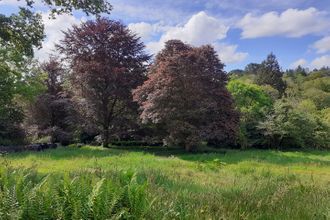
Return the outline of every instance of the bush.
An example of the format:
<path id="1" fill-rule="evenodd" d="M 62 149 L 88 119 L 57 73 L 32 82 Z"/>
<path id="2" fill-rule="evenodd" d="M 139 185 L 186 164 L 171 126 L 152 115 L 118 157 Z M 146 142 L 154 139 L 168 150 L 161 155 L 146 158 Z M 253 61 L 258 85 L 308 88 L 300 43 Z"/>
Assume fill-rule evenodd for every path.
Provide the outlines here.
<path id="1" fill-rule="evenodd" d="M 329 134 L 330 129 L 329 125 L 320 118 L 318 112 L 314 112 L 313 108 L 307 108 L 306 103 L 299 103 L 304 105 L 304 109 L 294 104 L 291 100 L 285 99 L 280 99 L 275 102 L 272 114 L 268 115 L 265 121 L 261 122 L 258 127 L 263 134 L 266 142 L 269 147 L 292 148 L 328 148 L 330 143 Z"/>
<path id="2" fill-rule="evenodd" d="M 64 146 L 68 146 L 69 144 L 73 143 L 73 137 L 72 133 L 64 131 L 63 130 L 59 128 L 55 128 L 53 132 L 51 142 L 54 143 L 59 143 Z"/>
<path id="3" fill-rule="evenodd" d="M 18 145 L 25 144 L 26 142 L 25 137 L 25 133 L 23 129 L 19 127 L 15 126 L 11 126 L 13 127 L 7 127 L 5 133 L 4 131 L 2 135 L 0 131 L 0 145 L 6 145 L 4 146 L 14 145 Z"/>

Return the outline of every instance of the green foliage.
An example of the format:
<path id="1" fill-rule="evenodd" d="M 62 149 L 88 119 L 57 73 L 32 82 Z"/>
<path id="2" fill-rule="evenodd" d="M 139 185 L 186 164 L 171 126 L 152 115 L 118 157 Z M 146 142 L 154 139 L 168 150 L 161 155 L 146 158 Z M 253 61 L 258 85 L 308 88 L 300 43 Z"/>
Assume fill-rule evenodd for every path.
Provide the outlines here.
<path id="1" fill-rule="evenodd" d="M 82 1 L 70 0 L 44 0 L 43 3 L 50 8 L 53 15 L 65 13 L 72 13 L 74 9 L 75 10 L 81 10 L 87 14 L 88 15 L 98 15 L 102 13 L 106 13 L 108 14 L 111 12 L 112 8 L 111 4 L 108 1 L 104 0 L 86 0 Z M 31 0 L 25 0 L 27 4 L 27 6 L 32 7 L 34 6 L 35 1 Z"/>
<path id="2" fill-rule="evenodd" d="M 265 108 L 272 106 L 272 101 L 270 97 L 264 92 L 260 86 L 253 84 L 248 84 L 235 80 L 231 80 L 228 84 L 227 88 L 235 98 L 235 102 L 238 107 L 242 113 L 259 115 L 263 113 Z"/>
<path id="3" fill-rule="evenodd" d="M 258 127 L 262 132 L 266 139 L 268 146 L 273 147 L 280 147 L 285 148 L 300 147 L 304 148 L 308 147 L 312 147 L 316 148 L 323 147 L 327 148 L 330 147 L 330 143 L 329 134 L 330 132 L 328 124 L 324 123 L 318 116 L 315 105 L 312 101 L 304 101 L 296 105 L 291 101 L 286 99 L 277 100 L 274 105 L 273 113 L 267 116 L 266 120 L 260 123 Z"/>
<path id="4" fill-rule="evenodd" d="M 0 169 L 0 219 L 7 219 L 142 219 L 149 207 L 148 201 L 146 197 L 146 185 L 138 182 L 135 175 L 122 173 L 118 173 L 117 181 L 112 179 L 108 173 L 85 172 L 76 174 L 54 174 L 43 176 L 38 175 L 33 169 L 15 169 L 8 167 Z"/>
<path id="5" fill-rule="evenodd" d="M 0 63 L 0 145 L 10 144 L 15 143 L 19 143 L 23 142 L 24 136 L 22 131 L 19 126 L 23 119 L 23 111 L 21 107 L 14 101 L 14 97 L 16 92 L 15 83 L 16 78 L 15 75 L 5 63 Z"/>
<path id="6" fill-rule="evenodd" d="M 327 109 L 330 105 L 330 70 L 326 68 L 309 72 L 301 67 L 299 67 L 294 70 L 287 70 L 283 78 L 281 69 L 274 55 L 270 54 L 262 64 L 249 64 L 245 69 L 245 71 L 238 74 L 232 74 L 229 84 L 236 85 L 229 87 L 242 114 L 241 121 L 240 146 L 245 147 L 250 146 L 263 148 L 268 147 L 285 149 L 294 147 L 313 148 L 328 148 L 330 144 L 329 118 L 327 113 Z M 250 103 L 258 103 L 259 96 L 246 97 L 248 93 L 238 92 L 241 91 L 236 84 L 250 84 L 254 81 L 259 84 L 259 90 L 263 91 L 272 101 L 276 103 L 274 107 L 268 105 L 267 111 L 262 111 L 262 114 L 258 114 L 258 108 L 251 108 Z M 285 85 L 281 90 L 279 85 Z M 245 116 L 250 114 L 250 118 Z M 253 142 L 252 140 L 258 140 Z"/>
<path id="7" fill-rule="evenodd" d="M 44 26 L 42 22 L 42 18 L 40 13 L 36 13 L 31 10 L 35 2 L 30 0 L 26 0 L 27 7 L 20 7 L 18 13 L 7 16 L 0 13 L 0 52 L 3 46 L 6 49 L 11 48 L 11 56 L 19 56 L 22 60 L 27 56 L 32 57 L 34 53 L 34 47 L 39 48 L 42 46 L 42 41 L 44 38 Z M 97 15 L 103 13 L 110 13 L 112 6 L 107 1 L 101 0 L 76 1 L 72 0 L 55 0 L 57 1 L 50 0 L 46 0 L 41 2 L 51 9 L 52 15 L 65 13 L 72 13 L 73 10 L 81 10 L 88 14 Z"/>
<path id="8" fill-rule="evenodd" d="M 169 152 L 165 149 L 154 148 L 150 151 L 138 152 L 141 148 L 129 149 L 106 149 L 88 146 L 80 148 L 67 147 L 35 153 L 28 152 L 6 155 L 0 158 L 0 192 L 4 195 L 0 199 L 0 213 L 11 213 L 0 219 L 19 219 L 23 211 L 33 217 L 24 219 L 82 219 L 94 219 L 117 216 L 123 211 L 120 219 L 276 219 L 314 219 L 329 219 L 330 194 L 329 181 L 330 155 L 328 151 L 318 151 L 284 152 L 268 150 L 228 150 L 209 154 L 203 153 L 187 154 L 181 149 Z M 23 201 L 24 209 L 16 200 Z M 56 213 L 54 218 L 46 215 Z M 24 167 L 35 167 L 23 171 Z M 111 212 L 112 216 L 103 214 Z"/>
<path id="9" fill-rule="evenodd" d="M 318 109 L 322 109 L 325 108 L 330 107 L 330 77 L 321 77 L 323 78 L 318 78 L 311 80 L 306 80 L 302 85 L 302 96 L 305 98 L 313 100 L 316 105 L 317 105 Z"/>
<path id="10" fill-rule="evenodd" d="M 44 37 L 43 32 L 44 27 L 42 21 L 41 14 L 35 14 L 29 10 L 24 8 L 20 8 L 19 14 L 13 14 L 7 17 L 7 16 L 0 14 L 0 48 L 10 49 L 10 57 L 20 57 L 24 60 L 24 56 L 33 56 L 33 51 L 34 47 L 40 48 L 42 41 Z"/>
<path id="11" fill-rule="evenodd" d="M 265 116 L 272 106 L 272 100 L 267 93 L 265 93 L 261 87 L 257 85 L 253 84 L 249 84 L 243 83 L 237 80 L 231 80 L 227 87 L 233 96 L 238 109 L 241 113 L 240 126 L 240 132 L 239 143 L 242 148 L 250 147 L 258 142 L 260 138 L 256 130 L 256 126 Z"/>
<path id="12" fill-rule="evenodd" d="M 265 59 L 257 69 L 257 75 L 255 81 L 257 84 L 262 85 L 269 85 L 276 89 L 280 92 L 281 96 L 283 94 L 286 86 L 282 78 L 283 74 L 280 67 L 275 55 L 272 53 L 268 55 L 266 61 Z"/>

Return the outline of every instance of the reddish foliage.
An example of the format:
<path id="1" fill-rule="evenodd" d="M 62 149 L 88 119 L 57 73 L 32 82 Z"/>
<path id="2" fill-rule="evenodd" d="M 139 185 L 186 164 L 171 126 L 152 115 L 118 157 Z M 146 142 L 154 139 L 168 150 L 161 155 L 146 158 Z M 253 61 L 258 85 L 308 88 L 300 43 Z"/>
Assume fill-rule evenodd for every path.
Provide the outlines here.
<path id="1" fill-rule="evenodd" d="M 138 102 L 141 107 L 142 112 L 140 116 L 143 122 L 162 123 L 166 126 L 168 133 L 167 140 L 172 144 L 183 144 L 188 151 L 193 150 L 201 140 L 217 139 L 221 140 L 234 138 L 237 132 L 239 121 L 239 115 L 234 109 L 233 100 L 230 94 L 226 89 L 227 77 L 223 69 L 224 65 L 219 60 L 214 49 L 210 46 L 204 46 L 196 48 L 185 44 L 177 40 L 171 40 L 166 43 L 165 49 L 158 54 L 156 58 L 155 63 L 151 66 L 148 78 L 143 85 L 137 88 L 133 93 L 134 100 Z"/>
<path id="2" fill-rule="evenodd" d="M 71 66 L 72 72 L 72 83 L 80 97 L 83 104 L 83 110 L 87 110 L 88 114 L 100 128 L 103 133 L 103 142 L 104 146 L 108 146 L 110 131 L 114 129 L 115 125 L 120 121 L 132 117 L 126 115 L 137 106 L 132 102 L 132 97 L 131 90 L 142 84 L 144 77 L 145 66 L 150 57 L 143 52 L 144 45 L 137 36 L 121 23 L 104 18 L 100 18 L 95 21 L 89 21 L 79 26 L 75 26 L 70 30 L 65 33 L 65 38 L 58 47 L 61 52 L 65 54 Z"/>

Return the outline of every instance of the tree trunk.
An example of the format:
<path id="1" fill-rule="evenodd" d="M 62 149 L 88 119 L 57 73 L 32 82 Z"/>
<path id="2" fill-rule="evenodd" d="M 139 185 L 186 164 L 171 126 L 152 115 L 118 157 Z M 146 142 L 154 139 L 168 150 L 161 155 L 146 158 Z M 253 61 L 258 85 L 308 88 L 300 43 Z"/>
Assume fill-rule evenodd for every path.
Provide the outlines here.
<path id="1" fill-rule="evenodd" d="M 109 146 L 109 129 L 108 128 L 104 128 L 103 131 L 103 146 L 104 148 L 108 148 Z"/>
<path id="2" fill-rule="evenodd" d="M 185 144 L 185 151 L 187 152 L 191 152 L 192 150 L 190 145 L 189 144 Z"/>

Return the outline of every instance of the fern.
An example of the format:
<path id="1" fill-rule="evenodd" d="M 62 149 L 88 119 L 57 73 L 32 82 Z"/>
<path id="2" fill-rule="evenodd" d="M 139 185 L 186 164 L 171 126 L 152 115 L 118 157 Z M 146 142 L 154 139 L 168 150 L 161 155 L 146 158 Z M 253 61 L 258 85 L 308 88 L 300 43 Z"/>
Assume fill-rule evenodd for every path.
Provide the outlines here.
<path id="1" fill-rule="evenodd" d="M 138 182 L 136 173 L 128 172 L 95 174 L 87 172 L 81 172 L 77 174 L 58 175 L 52 174 L 44 177 L 38 174 L 32 169 L 13 169 L 7 167 L 0 170 L 0 220 L 23 219 L 140 219 L 144 217 L 150 205 L 146 196 L 146 190 L 147 184 Z"/>

